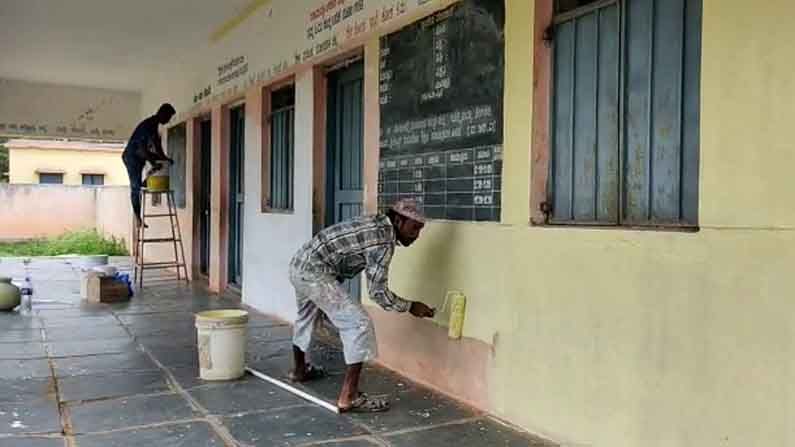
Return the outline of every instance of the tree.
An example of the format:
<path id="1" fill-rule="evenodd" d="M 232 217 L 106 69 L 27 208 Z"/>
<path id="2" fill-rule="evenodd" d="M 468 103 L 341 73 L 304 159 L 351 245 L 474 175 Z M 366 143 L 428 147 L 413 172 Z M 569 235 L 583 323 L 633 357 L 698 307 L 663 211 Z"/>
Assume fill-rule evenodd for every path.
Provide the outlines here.
<path id="1" fill-rule="evenodd" d="M 7 140 L 3 138 L 0 138 L 0 183 L 7 183 L 9 180 L 9 155 L 8 148 L 3 145 Z"/>

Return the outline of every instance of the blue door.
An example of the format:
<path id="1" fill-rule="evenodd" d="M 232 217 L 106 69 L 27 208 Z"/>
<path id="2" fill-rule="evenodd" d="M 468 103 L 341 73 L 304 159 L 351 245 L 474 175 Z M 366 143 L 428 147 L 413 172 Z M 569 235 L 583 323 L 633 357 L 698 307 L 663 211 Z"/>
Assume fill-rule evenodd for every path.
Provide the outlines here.
<path id="1" fill-rule="evenodd" d="M 200 271 L 202 275 L 209 275 L 210 256 L 211 218 L 211 185 L 212 179 L 211 156 L 211 120 L 203 120 L 200 125 L 200 139 L 201 165 L 200 169 L 201 173 L 199 217 L 200 227 Z"/>
<path id="2" fill-rule="evenodd" d="M 328 113 L 327 120 L 328 126 L 327 171 L 328 175 L 326 225 L 331 225 L 361 215 L 363 208 L 363 83 L 364 77 L 363 64 L 358 62 L 328 74 Z M 360 277 L 347 282 L 346 287 L 354 298 L 360 297 Z"/>
<path id="3" fill-rule="evenodd" d="M 229 282 L 238 286 L 242 286 L 242 255 L 243 233 L 244 165 L 244 145 L 245 115 L 243 105 L 230 110 L 230 160 L 229 215 L 230 219 L 229 226 L 229 247 L 228 272 Z"/>

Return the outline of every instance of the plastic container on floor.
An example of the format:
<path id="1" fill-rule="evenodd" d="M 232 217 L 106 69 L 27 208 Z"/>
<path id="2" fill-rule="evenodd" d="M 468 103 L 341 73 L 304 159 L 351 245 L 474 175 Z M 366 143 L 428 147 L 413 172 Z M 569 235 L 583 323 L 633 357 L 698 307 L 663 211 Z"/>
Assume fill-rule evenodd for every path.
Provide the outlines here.
<path id="1" fill-rule="evenodd" d="M 21 290 L 21 302 L 19 308 L 19 312 L 24 315 L 28 315 L 32 314 L 33 292 L 33 286 L 31 281 L 29 277 L 26 277 L 22 285 Z"/>
<path id="2" fill-rule="evenodd" d="M 196 314 L 196 326 L 198 333 L 198 349 L 200 372 L 201 379 L 210 381 L 227 380 L 232 380 L 242 377 L 245 373 L 245 354 L 248 313 L 240 310 L 213 310 Z"/>
<path id="3" fill-rule="evenodd" d="M 0 277 L 0 311 L 10 311 L 20 305 L 21 301 L 21 292 L 19 288 L 12 283 L 12 278 Z"/>
<path id="4" fill-rule="evenodd" d="M 97 267 L 107 266 L 109 260 L 107 255 L 91 255 L 87 256 L 80 256 L 73 262 L 85 271 L 92 270 Z"/>

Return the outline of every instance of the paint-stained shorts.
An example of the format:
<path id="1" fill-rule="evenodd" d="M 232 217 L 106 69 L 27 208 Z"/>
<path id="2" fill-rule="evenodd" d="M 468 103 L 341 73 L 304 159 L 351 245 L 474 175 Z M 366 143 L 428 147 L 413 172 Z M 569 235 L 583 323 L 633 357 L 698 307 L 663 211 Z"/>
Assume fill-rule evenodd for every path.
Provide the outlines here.
<path id="1" fill-rule="evenodd" d="M 335 279 L 330 277 L 291 269 L 290 279 L 296 293 L 298 314 L 293 331 L 293 344 L 306 353 L 310 346 L 313 329 L 322 311 L 339 331 L 343 345 L 345 360 L 348 365 L 371 361 L 377 356 L 377 344 L 373 322 L 360 302 L 352 298 Z"/>

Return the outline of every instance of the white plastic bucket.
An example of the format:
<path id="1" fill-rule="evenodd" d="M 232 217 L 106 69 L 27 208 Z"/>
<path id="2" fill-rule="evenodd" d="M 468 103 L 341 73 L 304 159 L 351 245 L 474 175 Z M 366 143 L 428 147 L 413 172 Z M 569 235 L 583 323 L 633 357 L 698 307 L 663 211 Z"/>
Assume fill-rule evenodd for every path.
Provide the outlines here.
<path id="1" fill-rule="evenodd" d="M 232 380 L 242 377 L 245 372 L 245 353 L 248 313 L 240 310 L 213 310 L 196 314 L 196 321 L 200 375 L 201 379 L 210 381 L 223 380 Z"/>
<path id="2" fill-rule="evenodd" d="M 96 267 L 102 266 L 106 266 L 108 263 L 108 255 L 91 255 L 89 256 L 81 256 L 77 258 L 76 263 L 84 270 L 91 270 Z"/>
<path id="3" fill-rule="evenodd" d="M 97 273 L 101 276 L 110 277 L 114 276 L 117 272 L 117 268 L 113 266 L 106 265 L 104 266 L 100 266 L 94 267 L 90 270 Z"/>

